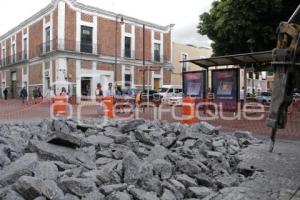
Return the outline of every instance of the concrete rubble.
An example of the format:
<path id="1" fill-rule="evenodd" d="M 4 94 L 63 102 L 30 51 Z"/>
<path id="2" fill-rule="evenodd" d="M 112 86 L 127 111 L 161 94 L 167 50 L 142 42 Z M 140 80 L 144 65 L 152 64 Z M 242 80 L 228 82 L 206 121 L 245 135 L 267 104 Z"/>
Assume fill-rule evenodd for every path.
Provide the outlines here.
<path id="1" fill-rule="evenodd" d="M 220 134 L 220 127 L 214 127 L 207 123 L 200 123 L 190 126 L 183 125 L 179 123 L 168 123 L 140 120 L 123 121 L 87 120 L 81 123 L 71 120 L 56 119 L 58 120 L 47 120 L 37 123 L 10 124 L 0 125 L 0 199 L 17 199 L 21 200 L 44 199 L 50 199 L 65 200 L 70 199 L 129 200 L 151 200 L 216 199 L 225 193 L 226 188 L 237 187 L 245 181 L 252 178 L 253 174 L 258 173 L 253 166 L 244 166 L 239 156 L 243 148 L 259 142 L 247 132 L 237 132 L 230 134 Z"/>

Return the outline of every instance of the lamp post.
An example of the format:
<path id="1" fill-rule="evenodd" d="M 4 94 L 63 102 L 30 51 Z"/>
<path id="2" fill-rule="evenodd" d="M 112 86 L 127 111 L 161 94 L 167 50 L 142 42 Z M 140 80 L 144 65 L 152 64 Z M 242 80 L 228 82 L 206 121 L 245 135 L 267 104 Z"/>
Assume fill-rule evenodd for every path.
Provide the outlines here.
<path id="1" fill-rule="evenodd" d="M 255 40 L 253 38 L 249 38 L 251 39 L 247 40 L 247 43 L 249 48 L 251 52 L 251 54 L 254 50 L 255 44 Z M 252 76 L 252 93 L 254 96 L 254 78 L 255 80 L 254 66 L 252 62 L 252 71 L 253 69 Z"/>
<path id="2" fill-rule="evenodd" d="M 117 80 L 117 58 L 118 54 L 117 56 L 118 52 L 118 26 L 119 18 L 120 20 L 121 25 L 125 24 L 124 23 L 124 20 L 122 15 L 121 14 L 117 14 L 116 16 L 115 23 L 115 57 L 114 72 L 114 81 L 116 84 Z"/>

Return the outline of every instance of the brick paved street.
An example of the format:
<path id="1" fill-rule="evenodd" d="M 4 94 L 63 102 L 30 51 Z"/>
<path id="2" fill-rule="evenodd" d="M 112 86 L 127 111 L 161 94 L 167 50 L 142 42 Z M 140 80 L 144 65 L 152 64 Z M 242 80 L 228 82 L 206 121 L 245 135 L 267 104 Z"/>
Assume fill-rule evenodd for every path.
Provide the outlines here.
<path id="1" fill-rule="evenodd" d="M 34 104 L 32 101 L 29 105 L 24 105 L 18 100 L 10 100 L 8 101 L 0 100 L 0 122 L 3 123 L 8 122 L 25 121 L 29 121 L 40 120 L 46 118 L 50 118 L 50 106 L 48 102 Z M 223 131 L 230 131 L 239 130 L 250 131 L 256 134 L 261 135 L 269 135 L 271 131 L 265 124 L 267 113 L 264 114 L 264 119 L 260 120 L 251 121 L 243 119 L 237 120 L 224 120 L 220 119 L 214 120 L 209 120 L 208 122 L 215 126 L 221 126 Z M 278 131 L 278 137 L 285 138 L 300 138 L 300 113 L 296 112 L 289 116 L 286 129 Z M 160 117 L 155 118 L 155 110 L 151 108 L 140 109 L 138 113 L 140 118 L 149 119 L 158 119 L 161 121 L 165 120 L 170 122 L 179 121 L 172 118 L 171 112 L 171 108 L 168 106 L 163 106 L 164 110 L 161 115 L 161 119 Z M 72 105 L 73 111 L 72 117 L 76 118 L 79 116 L 83 118 L 86 117 L 99 117 L 96 113 L 96 106 L 89 102 L 83 102 L 80 106 L 76 105 Z M 175 110 L 176 116 L 181 117 L 181 108 L 177 107 Z M 130 114 L 116 114 L 120 118 L 128 117 Z M 227 111 L 224 115 L 228 117 L 229 116 L 233 116 L 233 113 Z M 208 115 L 203 115 L 202 111 L 199 112 L 202 117 Z M 81 110 L 80 115 L 76 114 Z"/>

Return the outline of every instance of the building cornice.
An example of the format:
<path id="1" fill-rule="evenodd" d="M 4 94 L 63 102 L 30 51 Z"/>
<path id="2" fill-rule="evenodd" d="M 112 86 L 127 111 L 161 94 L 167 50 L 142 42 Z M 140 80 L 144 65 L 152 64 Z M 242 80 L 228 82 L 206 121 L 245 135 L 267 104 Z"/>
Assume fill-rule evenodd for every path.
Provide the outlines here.
<path id="1" fill-rule="evenodd" d="M 69 0 L 70 3 L 77 8 L 83 10 L 91 12 L 94 12 L 102 15 L 106 15 L 106 16 L 115 18 L 116 16 L 120 14 L 121 13 L 116 13 L 102 9 L 84 4 L 76 1 L 77 0 Z M 144 24 L 146 26 L 152 28 L 158 29 L 164 31 L 170 31 L 174 26 L 174 24 L 166 25 L 168 26 L 163 26 L 149 22 L 135 18 L 121 14 L 125 20 L 136 23 L 142 25 Z"/>
<path id="2" fill-rule="evenodd" d="M 48 13 L 51 9 L 54 9 L 57 5 L 59 1 L 64 1 L 70 4 L 76 8 L 84 11 L 96 13 L 102 15 L 104 15 L 111 18 L 115 18 L 118 14 L 110 11 L 105 10 L 95 7 L 87 5 L 80 3 L 75 0 L 52 0 L 51 3 L 29 18 L 22 22 L 18 25 L 1 36 L 0 37 L 0 41 L 2 41 L 13 34 L 21 30 L 27 26 L 33 21 Z M 138 24 L 143 25 L 143 24 L 148 27 L 156 29 L 167 32 L 171 30 L 174 26 L 174 24 L 172 24 L 165 26 L 158 25 L 153 23 L 142 20 L 124 15 L 122 15 L 124 19 L 125 20 Z"/>

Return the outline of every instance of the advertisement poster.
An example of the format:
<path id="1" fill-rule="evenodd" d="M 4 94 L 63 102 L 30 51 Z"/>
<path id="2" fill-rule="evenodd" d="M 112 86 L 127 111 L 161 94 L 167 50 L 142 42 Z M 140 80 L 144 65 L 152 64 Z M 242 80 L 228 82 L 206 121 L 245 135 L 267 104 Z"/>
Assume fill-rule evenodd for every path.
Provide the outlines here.
<path id="1" fill-rule="evenodd" d="M 215 98 L 221 100 L 232 100 L 237 101 L 238 95 L 239 81 L 238 76 L 238 71 L 235 69 L 227 69 L 225 70 L 218 70 L 212 71 L 212 78 L 213 82 L 212 83 L 213 91 L 215 95 Z"/>
<path id="2" fill-rule="evenodd" d="M 183 85 L 184 95 L 186 96 L 203 98 L 205 95 L 205 75 L 204 71 L 198 71 L 194 72 L 185 72 L 183 75 Z"/>

